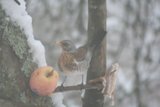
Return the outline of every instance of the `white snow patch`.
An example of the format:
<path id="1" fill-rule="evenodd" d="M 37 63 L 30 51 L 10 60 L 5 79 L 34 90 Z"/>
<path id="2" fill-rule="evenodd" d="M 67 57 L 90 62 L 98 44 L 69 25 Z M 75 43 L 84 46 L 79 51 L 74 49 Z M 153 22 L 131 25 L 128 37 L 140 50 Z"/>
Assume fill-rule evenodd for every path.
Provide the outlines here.
<path id="1" fill-rule="evenodd" d="M 45 57 L 45 49 L 41 42 L 37 40 L 34 39 L 32 24 L 32 19 L 28 14 L 26 11 L 26 7 L 25 4 L 26 4 L 24 0 L 19 0 L 20 4 L 19 6 L 14 0 L 1 0 L 0 2 L 2 5 L 2 7 L 6 13 L 14 23 L 17 23 L 24 32 L 27 38 L 28 44 L 31 50 L 32 55 L 33 57 L 33 61 L 38 64 L 39 67 L 44 66 L 46 66 L 47 65 Z"/>
<path id="2" fill-rule="evenodd" d="M 34 38 L 32 24 L 32 19 L 28 14 L 26 11 L 25 3 L 24 0 L 19 0 L 20 4 L 20 5 L 17 4 L 13 1 L 15 0 L 1 0 L 0 3 L 2 4 L 2 8 L 4 9 L 6 13 L 14 23 L 17 23 L 24 32 L 26 35 L 28 44 L 30 48 L 30 50 L 33 56 L 33 61 L 38 64 L 39 68 L 41 66 L 45 66 L 47 65 L 45 57 L 45 49 L 41 42 L 39 40 L 35 40 Z M 63 94 L 59 93 L 52 95 L 52 98 L 51 96 L 54 105 L 56 106 L 54 107 L 66 107 L 63 103 Z"/>
<path id="3" fill-rule="evenodd" d="M 63 98 L 64 100 L 63 95 L 62 93 L 54 93 L 54 95 L 53 93 L 51 97 L 52 99 L 53 105 L 56 107 L 66 107 L 63 103 Z"/>

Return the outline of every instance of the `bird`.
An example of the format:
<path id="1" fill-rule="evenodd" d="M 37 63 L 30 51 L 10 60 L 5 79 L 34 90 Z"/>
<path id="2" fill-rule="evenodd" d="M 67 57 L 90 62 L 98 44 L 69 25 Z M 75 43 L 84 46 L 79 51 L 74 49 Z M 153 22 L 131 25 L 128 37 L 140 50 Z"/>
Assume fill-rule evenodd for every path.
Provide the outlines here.
<path id="1" fill-rule="evenodd" d="M 64 72 L 64 74 L 66 74 L 64 81 L 66 80 L 68 74 L 71 74 L 75 72 L 82 72 L 85 68 L 86 70 L 88 66 L 88 62 L 86 57 L 87 57 L 88 48 L 85 45 L 77 48 L 74 43 L 70 40 L 61 40 L 63 41 L 58 41 L 57 40 L 56 45 L 60 46 L 62 51 L 58 59 L 58 66 L 60 71 Z M 83 74 L 82 76 L 82 83 L 83 81 Z M 64 83 L 63 81 L 62 85 Z"/>
<path id="2" fill-rule="evenodd" d="M 74 43 L 70 40 L 67 40 L 57 41 L 56 44 L 61 47 L 62 51 L 62 52 L 58 60 L 58 66 L 60 70 L 60 71 L 64 72 L 69 73 L 76 71 L 82 71 L 82 68 L 87 68 L 91 57 L 94 49 L 95 49 L 95 47 L 99 45 L 106 35 L 106 31 L 102 29 L 98 33 L 97 31 L 97 35 L 98 35 L 100 36 L 96 36 L 88 40 L 87 43 L 77 48 Z M 90 55 L 90 58 L 89 56 L 87 60 L 87 55 Z M 81 65 L 86 65 L 84 66 Z M 84 63 L 85 62 L 87 63 Z"/>
<path id="3" fill-rule="evenodd" d="M 86 43 L 79 47 L 75 47 L 77 46 L 70 40 L 63 40 L 55 42 L 56 44 L 56 45 L 60 46 L 61 50 L 61 52 L 58 59 L 57 63 L 60 71 L 64 72 L 64 75 L 60 73 L 61 80 L 62 80 L 60 88 L 60 90 L 62 90 L 64 89 L 64 85 L 63 85 L 65 82 L 65 85 L 72 86 L 77 85 L 77 84 L 81 86 L 79 87 L 83 87 L 86 82 L 88 68 L 89 68 L 90 63 L 92 56 L 92 55 L 97 47 L 101 42 L 105 36 L 106 32 L 105 30 L 104 32 L 100 33 L 99 32 L 99 36 L 89 37 L 89 38 L 86 42 Z M 73 95 L 73 91 L 69 93 L 68 92 L 63 94 L 65 98 L 65 102 L 67 102 L 67 99 L 70 103 L 69 99 L 70 100 L 69 96 Z M 82 89 L 81 91 L 81 95 L 80 99 L 84 97 L 85 93 L 85 90 Z M 78 75 L 71 75 L 78 72 L 82 72 L 83 71 L 82 75 L 81 73 L 82 79 L 81 81 L 81 77 Z M 72 74 L 70 75 L 68 77 L 68 74 Z M 81 84 L 78 83 L 82 82 L 81 83 Z M 68 80 L 69 78 L 69 82 Z M 76 94 L 77 96 L 77 93 Z"/>

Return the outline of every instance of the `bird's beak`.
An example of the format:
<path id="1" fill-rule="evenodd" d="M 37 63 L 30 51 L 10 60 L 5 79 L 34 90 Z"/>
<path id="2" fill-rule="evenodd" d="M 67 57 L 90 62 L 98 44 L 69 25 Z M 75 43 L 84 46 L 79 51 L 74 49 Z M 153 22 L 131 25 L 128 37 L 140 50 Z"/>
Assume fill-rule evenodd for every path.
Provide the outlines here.
<path id="1" fill-rule="evenodd" d="M 56 40 L 55 45 L 60 46 L 62 45 L 61 42 L 62 41 L 57 41 Z"/>

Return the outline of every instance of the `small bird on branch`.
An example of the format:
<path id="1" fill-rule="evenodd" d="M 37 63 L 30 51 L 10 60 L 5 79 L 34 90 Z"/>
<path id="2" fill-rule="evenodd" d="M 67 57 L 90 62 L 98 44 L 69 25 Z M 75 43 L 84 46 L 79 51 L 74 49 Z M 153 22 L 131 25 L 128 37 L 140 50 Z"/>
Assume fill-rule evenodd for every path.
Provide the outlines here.
<path id="1" fill-rule="evenodd" d="M 88 50 L 87 47 L 83 46 L 82 47 L 76 48 L 75 44 L 72 41 L 68 40 L 64 40 L 56 42 L 57 45 L 61 47 L 62 51 L 58 60 L 58 66 L 60 70 L 61 71 L 65 73 L 66 75 L 69 74 L 76 72 L 81 72 L 88 68 L 88 62 L 86 56 L 87 58 L 87 54 Z M 83 80 L 83 76 L 82 74 L 82 78 Z M 63 83 L 62 84 L 63 86 Z"/>
<path id="2" fill-rule="evenodd" d="M 60 71 L 64 72 L 66 74 L 70 74 L 76 71 L 80 72 L 84 71 L 88 71 L 87 70 L 89 66 L 89 62 L 92 55 L 94 49 L 99 45 L 100 45 L 100 44 L 105 37 L 106 35 L 106 31 L 104 30 L 102 30 L 98 32 L 97 33 L 98 36 L 92 38 L 88 40 L 86 44 L 78 48 L 75 45 L 72 41 L 68 40 L 64 40 L 56 42 L 57 45 L 61 47 L 62 51 L 58 60 L 58 64 Z M 83 74 L 82 76 L 82 83 L 83 81 Z M 64 80 L 67 78 L 65 76 L 65 79 Z M 64 81 L 63 81 L 62 86 L 64 82 Z"/>
<path id="3" fill-rule="evenodd" d="M 79 90 L 85 89 L 85 90 L 89 89 L 93 89 L 102 90 L 101 92 L 104 96 L 106 98 L 107 95 L 111 100 L 111 105 L 114 105 L 115 101 L 114 97 L 116 85 L 117 74 L 119 69 L 119 64 L 117 63 L 114 64 L 111 64 L 113 65 L 109 68 L 111 69 L 106 70 L 105 74 L 104 75 L 94 79 L 90 80 L 85 84 L 81 84 L 69 86 L 66 86 L 62 88 L 61 86 L 58 86 L 54 92 L 56 93 L 57 92 L 62 92 L 66 91 Z M 107 100 L 104 100 L 104 101 L 105 102 Z"/>

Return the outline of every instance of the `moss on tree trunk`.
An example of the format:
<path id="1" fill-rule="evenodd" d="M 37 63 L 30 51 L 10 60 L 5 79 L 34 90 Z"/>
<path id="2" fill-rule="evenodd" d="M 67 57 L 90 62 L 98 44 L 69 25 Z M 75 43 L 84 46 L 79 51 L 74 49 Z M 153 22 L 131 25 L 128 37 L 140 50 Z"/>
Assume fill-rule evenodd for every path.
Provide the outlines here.
<path id="1" fill-rule="evenodd" d="M 51 101 L 49 97 L 42 97 L 38 96 L 31 92 L 31 91 L 28 84 L 31 72 L 38 66 L 36 64 L 32 62 L 32 57 L 30 52 L 29 54 L 29 48 L 28 46 L 26 37 L 24 33 L 17 24 L 12 22 L 9 17 L 6 16 L 0 5 L 0 103 L 1 107 L 52 107 Z"/>

